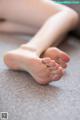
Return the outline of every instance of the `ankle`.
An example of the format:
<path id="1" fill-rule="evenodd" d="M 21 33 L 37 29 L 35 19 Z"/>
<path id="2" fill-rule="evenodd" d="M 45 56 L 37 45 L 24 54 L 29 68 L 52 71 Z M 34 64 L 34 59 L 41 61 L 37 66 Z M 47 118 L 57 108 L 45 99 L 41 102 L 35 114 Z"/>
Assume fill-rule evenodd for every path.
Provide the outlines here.
<path id="1" fill-rule="evenodd" d="M 36 53 L 37 56 L 40 56 L 41 55 L 37 48 L 35 46 L 26 44 L 24 44 L 20 46 L 21 49 L 28 50 L 32 52 Z"/>
<path id="2" fill-rule="evenodd" d="M 28 44 L 23 44 L 19 47 L 26 50 L 34 51 L 38 51 L 37 50 L 35 47 L 27 45 Z"/>

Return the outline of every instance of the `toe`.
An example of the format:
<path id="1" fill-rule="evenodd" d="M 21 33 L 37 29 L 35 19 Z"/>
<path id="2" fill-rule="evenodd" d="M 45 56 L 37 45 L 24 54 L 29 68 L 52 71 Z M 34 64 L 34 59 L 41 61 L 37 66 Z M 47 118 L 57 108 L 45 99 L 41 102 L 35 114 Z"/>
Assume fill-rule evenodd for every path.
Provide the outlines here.
<path id="1" fill-rule="evenodd" d="M 49 58 L 51 57 L 44 57 L 46 58 L 42 58 L 42 63 L 47 64 L 45 63 L 49 63 L 51 59 Z"/>
<path id="2" fill-rule="evenodd" d="M 51 47 L 49 48 L 48 48 L 44 54 L 43 55 L 43 56 L 48 57 L 52 58 L 50 59 L 55 59 L 56 57 L 60 57 L 63 61 L 68 62 L 69 62 L 70 58 L 68 54 L 55 47 Z"/>
<path id="3" fill-rule="evenodd" d="M 61 51 L 61 54 L 60 55 L 63 61 L 68 62 L 70 61 L 70 56 L 68 54 Z"/>
<path id="4" fill-rule="evenodd" d="M 66 68 L 67 66 L 66 62 L 61 59 L 63 58 L 60 57 L 58 57 L 54 60 L 59 64 L 60 64 L 61 67 Z"/>
<path id="5" fill-rule="evenodd" d="M 43 66 L 45 66 L 41 75 L 40 75 L 38 80 L 39 84 L 48 84 L 49 82 L 58 80 L 62 77 L 63 73 L 63 69 L 64 68 L 60 67 L 61 66 L 54 61 L 56 60 L 52 60 L 49 58 L 42 58 L 42 61 L 41 59 Z M 44 74 L 43 75 L 43 73 L 44 73 Z"/>
<path id="6" fill-rule="evenodd" d="M 52 66 L 53 64 L 51 58 L 43 58 L 42 61 L 42 63 L 46 65 L 48 67 Z"/>
<path id="7" fill-rule="evenodd" d="M 64 72 L 63 68 L 62 67 L 58 67 L 58 69 L 56 66 L 56 70 L 52 70 L 51 74 L 52 80 L 53 81 L 57 81 L 58 80 L 63 76 Z"/>
<path id="8" fill-rule="evenodd" d="M 61 67 L 60 66 L 57 72 L 57 76 L 58 76 L 56 80 L 58 80 L 63 76 L 64 72 L 63 68 Z"/>
<path id="9" fill-rule="evenodd" d="M 61 65 L 57 64 L 55 60 L 51 60 L 51 66 L 48 68 L 51 70 L 57 70 L 60 66 Z"/>

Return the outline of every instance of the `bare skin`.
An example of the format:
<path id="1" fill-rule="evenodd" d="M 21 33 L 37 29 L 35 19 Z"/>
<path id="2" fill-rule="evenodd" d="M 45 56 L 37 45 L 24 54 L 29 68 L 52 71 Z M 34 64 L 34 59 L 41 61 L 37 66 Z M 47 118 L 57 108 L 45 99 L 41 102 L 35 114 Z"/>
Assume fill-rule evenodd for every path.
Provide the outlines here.
<path id="1" fill-rule="evenodd" d="M 26 50 L 19 48 L 19 49 L 11 51 L 12 52 L 7 53 L 7 54 L 4 58 L 5 63 L 9 66 L 7 67 L 9 67 L 15 70 L 23 70 L 29 72 L 33 77 L 39 84 L 46 84 L 51 81 L 55 80 L 59 80 L 62 76 L 64 71 L 63 70 L 55 61 L 50 59 L 51 58 L 40 58 L 36 55 L 35 51 Z"/>
<path id="2" fill-rule="evenodd" d="M 48 70 L 49 78 L 48 76 L 45 82 L 44 79 L 39 79 L 39 82 L 38 82 L 36 77 L 34 77 L 37 82 L 41 84 L 46 84 L 51 81 L 54 80 L 59 80 L 63 74 L 64 71 L 63 70 L 61 67 L 62 66 L 64 68 L 66 68 L 67 64 L 66 66 L 66 62 L 70 61 L 69 60 L 69 58 L 67 54 L 63 52 L 62 52 L 57 48 L 53 47 L 51 49 L 51 47 L 49 48 L 45 51 L 43 55 L 40 56 L 43 57 L 49 57 L 45 59 L 42 59 L 42 60 L 43 67 L 45 71 L 44 63 L 46 67 L 48 66 L 47 70 Z M 11 55 L 7 53 L 8 54 L 7 59 L 7 61 L 4 57 L 5 62 L 8 66 L 8 67 L 13 69 L 16 70 L 26 70 L 22 67 L 20 67 L 20 63 L 18 66 L 19 57 L 19 55 L 14 56 L 11 52 Z M 5 22 L 1 24 L 2 25 L 1 28 L 1 32 L 6 32 L 10 33 L 12 32 L 14 31 L 14 32 L 16 31 L 16 32 L 23 32 L 21 33 L 25 33 L 24 32 L 22 28 L 21 31 L 20 31 L 19 27 L 20 29 L 20 26 L 14 26 L 14 27 L 11 26 L 15 24 L 10 24 L 9 22 Z M 13 58 L 14 60 L 17 56 L 18 59 L 16 61 L 16 65 L 15 62 L 14 63 L 11 61 L 14 61 Z M 53 75 L 51 74 L 55 71 L 56 71 L 55 73 L 55 77 L 54 74 Z M 28 55 L 27 57 L 25 54 L 25 59 L 27 60 Z M 57 59 L 57 57 L 60 58 L 59 57 L 63 59 L 61 61 L 61 59 Z M 27 62 L 24 62 L 26 65 L 27 67 Z M 43 62 L 43 61 L 47 61 L 47 63 L 45 62 Z M 34 61 L 37 62 L 38 62 L 38 60 Z M 59 67 L 58 63 L 59 64 L 61 65 Z M 14 28 L 15 30 L 15 31 L 14 30 L 12 29 Z M 23 60 L 24 60 L 24 59 L 22 56 Z M 38 64 L 37 68 L 39 66 Z M 20 52 L 19 49 L 18 51 Z M 31 62 L 30 65 L 32 64 Z M 21 29 L 22 27 L 21 25 Z M 12 59 L 11 57 L 12 55 Z M 58 64 L 56 64 L 57 62 Z M 28 71 L 27 69 L 26 71 Z M 37 74 L 36 72 L 35 74 Z M 17 31 L 16 30 L 17 30 L 19 31 Z M 50 58 L 52 59 L 49 59 Z M 65 58 L 67 59 L 64 59 Z M 56 63 L 55 62 L 56 60 Z M 41 72 L 40 73 L 41 75 Z"/>
<path id="3" fill-rule="evenodd" d="M 4 20 L 3 22 L 0 22 L 0 32 L 11 33 L 15 33 L 20 34 L 18 33 L 22 34 L 26 34 L 33 35 L 37 33 L 38 29 L 35 27 L 36 28 L 31 28 L 31 27 L 18 24 L 14 23 Z M 49 47 L 48 49 L 44 51 L 44 53 L 40 56 L 44 58 L 45 57 L 50 57 L 51 59 L 56 61 L 56 63 L 58 63 L 61 67 L 66 68 L 67 66 L 68 61 L 69 63 L 70 58 L 68 54 L 55 47 Z M 63 39 L 65 39 L 65 36 L 63 36 Z M 61 38 L 62 40 L 62 35 Z M 59 44 L 58 42 L 57 45 Z"/>
<path id="4" fill-rule="evenodd" d="M 46 84 L 50 82 L 55 80 L 59 80 L 62 77 L 65 66 L 66 68 L 65 63 L 69 61 L 68 60 L 64 60 L 65 57 L 61 57 L 63 53 L 57 49 L 53 48 L 48 49 L 51 45 L 56 43 L 60 42 L 59 38 L 64 34 L 70 30 L 75 28 L 77 24 L 78 20 L 78 14 L 74 11 L 73 10 L 62 5 L 57 4 L 48 0 L 29 0 L 31 1 L 24 0 L 18 1 L 14 0 L 8 0 L 6 1 L 2 0 L 1 3 L 0 11 L 1 11 L 3 11 L 2 14 L 0 13 L 1 16 L 0 17 L 6 19 L 6 20 L 11 22 L 16 23 L 27 25 L 30 26 L 27 28 L 30 28 L 28 32 L 33 32 L 32 28 L 35 28 L 39 30 L 35 36 L 34 36 L 30 42 L 24 45 L 21 45 L 20 48 L 17 49 L 6 53 L 4 57 L 4 61 L 9 68 L 16 70 L 24 70 L 30 73 L 37 82 L 41 84 Z M 64 66 L 61 62 L 59 64 L 59 60 L 56 59 L 60 57 L 62 58 L 64 62 Z M 53 56 L 46 58 L 48 52 L 48 56 L 50 56 L 51 52 L 51 51 L 55 51 Z M 46 50 L 47 50 L 44 54 L 45 58 L 40 58 L 41 54 Z M 65 53 L 65 55 L 67 59 L 69 59 L 68 58 Z M 58 57 L 55 59 L 56 55 Z M 19 3 L 19 7 L 17 7 L 18 5 Z M 62 24 L 57 24 L 60 23 Z M 50 55 L 49 53 L 50 50 Z M 26 3 L 27 1 L 27 5 Z M 29 13 L 30 11 L 30 15 Z"/>
<path id="5" fill-rule="evenodd" d="M 57 64 L 58 64 L 63 68 L 65 69 L 67 66 L 68 61 L 69 63 L 70 58 L 68 54 L 55 47 L 51 47 L 47 49 L 42 56 L 43 57 L 49 57 L 53 60 L 55 60 Z"/>

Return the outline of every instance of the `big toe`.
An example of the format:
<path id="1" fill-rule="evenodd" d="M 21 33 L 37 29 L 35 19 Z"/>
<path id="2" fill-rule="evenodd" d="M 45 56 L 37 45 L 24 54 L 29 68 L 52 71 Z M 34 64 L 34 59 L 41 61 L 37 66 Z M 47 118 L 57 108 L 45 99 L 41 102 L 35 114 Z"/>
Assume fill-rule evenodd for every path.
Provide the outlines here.
<path id="1" fill-rule="evenodd" d="M 68 54 L 55 47 L 51 47 L 47 49 L 44 54 L 45 58 L 47 56 L 53 59 L 60 58 L 65 62 L 69 62 L 70 58 Z"/>
<path id="2" fill-rule="evenodd" d="M 68 54 L 55 47 L 52 47 L 48 48 L 43 54 L 42 56 L 43 58 L 46 57 L 52 58 L 51 59 L 56 61 L 56 63 L 58 63 L 62 68 L 66 68 L 67 66 L 68 61 L 69 63 L 70 58 Z"/>
<path id="3" fill-rule="evenodd" d="M 60 55 L 63 61 L 65 62 L 69 62 L 70 60 L 70 56 L 66 53 L 60 50 Z"/>

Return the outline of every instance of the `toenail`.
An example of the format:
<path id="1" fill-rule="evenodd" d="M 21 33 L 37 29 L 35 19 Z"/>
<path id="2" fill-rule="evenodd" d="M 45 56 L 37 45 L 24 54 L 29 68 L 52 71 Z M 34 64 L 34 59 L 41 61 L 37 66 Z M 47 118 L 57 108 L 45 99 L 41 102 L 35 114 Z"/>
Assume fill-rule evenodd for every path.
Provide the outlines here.
<path id="1" fill-rule="evenodd" d="M 70 58 L 71 57 L 67 56 L 69 57 L 66 56 L 62 57 L 63 61 L 68 62 L 69 62 Z"/>

